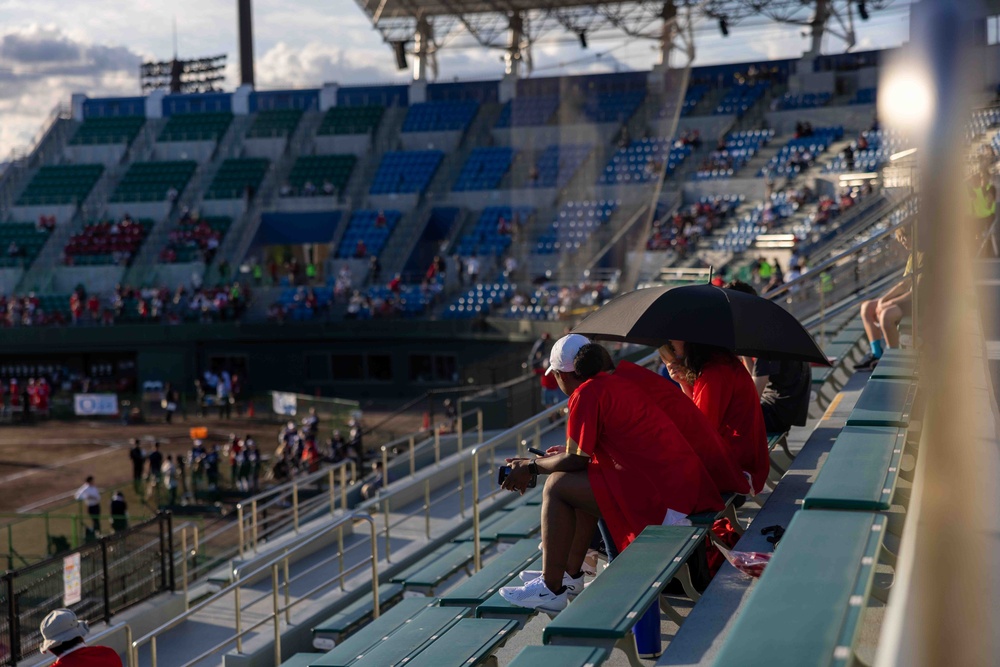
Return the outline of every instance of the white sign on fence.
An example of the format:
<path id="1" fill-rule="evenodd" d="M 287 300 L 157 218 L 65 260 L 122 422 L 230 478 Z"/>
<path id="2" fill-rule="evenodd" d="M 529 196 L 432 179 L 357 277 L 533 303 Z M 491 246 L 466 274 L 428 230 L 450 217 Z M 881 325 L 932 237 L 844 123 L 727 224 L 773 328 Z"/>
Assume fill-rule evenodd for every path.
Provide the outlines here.
<path id="1" fill-rule="evenodd" d="M 272 391 L 272 405 L 274 413 L 282 415 L 295 416 L 297 409 L 297 396 L 293 393 Z"/>
<path id="2" fill-rule="evenodd" d="M 63 605 L 68 607 L 82 600 L 82 594 L 81 558 L 80 553 L 75 553 L 64 558 L 63 576 L 64 586 Z"/>
<path id="3" fill-rule="evenodd" d="M 116 394 L 74 394 L 74 412 L 78 416 L 118 415 L 118 402 Z"/>

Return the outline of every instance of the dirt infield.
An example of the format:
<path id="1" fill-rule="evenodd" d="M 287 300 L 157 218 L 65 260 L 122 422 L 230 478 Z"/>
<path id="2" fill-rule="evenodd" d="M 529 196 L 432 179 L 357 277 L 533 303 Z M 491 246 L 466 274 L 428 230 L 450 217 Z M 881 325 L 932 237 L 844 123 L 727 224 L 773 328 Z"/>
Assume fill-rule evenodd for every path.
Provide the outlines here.
<path id="1" fill-rule="evenodd" d="M 209 429 L 209 442 L 222 443 L 231 431 L 241 435 L 251 434 L 265 455 L 273 451 L 280 426 L 275 420 L 245 419 L 190 418 L 185 421 L 169 425 L 161 423 L 133 425 L 104 421 L 43 422 L 26 426 L 16 425 L 0 426 L 0 513 L 46 511 L 72 502 L 72 496 L 87 475 L 94 475 L 95 482 L 102 491 L 131 482 L 132 474 L 128 443 L 131 438 L 142 438 L 144 449 L 151 449 L 153 440 L 160 441 L 163 455 L 189 452 L 191 445 L 189 431 L 192 427 L 203 426 Z M 420 415 L 405 415 L 393 421 L 393 428 L 400 432 L 420 428 Z M 384 413 L 366 410 L 365 423 L 376 424 Z M 325 439 L 329 434 L 333 424 L 321 424 L 321 437 Z M 0 524 L 7 523 L 9 519 L 0 519 Z"/>

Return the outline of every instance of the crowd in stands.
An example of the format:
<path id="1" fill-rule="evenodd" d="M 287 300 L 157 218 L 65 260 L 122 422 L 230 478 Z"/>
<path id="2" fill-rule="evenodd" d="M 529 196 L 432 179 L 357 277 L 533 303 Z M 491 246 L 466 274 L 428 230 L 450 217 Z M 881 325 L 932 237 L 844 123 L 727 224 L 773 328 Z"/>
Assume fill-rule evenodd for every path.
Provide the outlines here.
<path id="1" fill-rule="evenodd" d="M 832 142 L 840 140 L 843 136 L 844 130 L 843 126 L 815 128 L 807 121 L 797 123 L 794 136 L 768 163 L 761 171 L 760 176 L 784 176 L 793 177 L 811 166 L 819 155 L 827 150 Z"/>
<path id="2" fill-rule="evenodd" d="M 177 229 L 170 232 L 167 246 L 160 252 L 160 262 L 173 263 L 179 261 L 191 261 L 197 258 L 209 265 L 214 258 L 222 241 L 225 229 L 214 220 L 202 219 L 195 213 L 185 210 L 180 217 Z M 229 219 L 223 219 L 227 228 Z"/>
<path id="3" fill-rule="evenodd" d="M 249 295 L 247 288 L 238 282 L 218 287 L 190 287 L 180 286 L 172 291 L 166 286 L 137 288 L 117 285 L 111 294 L 103 296 L 92 292 L 88 293 L 84 285 L 78 285 L 69 297 L 66 314 L 59 310 L 57 316 L 50 317 L 46 324 L 86 324 L 107 326 L 119 323 L 149 323 L 180 324 L 184 322 L 202 322 L 233 321 L 239 319 L 245 311 L 248 303 Z"/>
<path id="4" fill-rule="evenodd" d="M 324 196 L 333 196 L 337 194 L 337 189 L 331 181 L 327 180 L 322 181 L 318 186 L 308 179 L 299 187 L 285 183 L 279 189 L 279 195 L 283 197 L 301 197 Z"/>
<path id="5" fill-rule="evenodd" d="M 691 248 L 695 247 L 699 239 L 710 234 L 721 225 L 727 222 L 735 210 L 744 199 L 740 196 L 702 197 L 700 202 L 682 208 L 669 217 L 665 213 L 660 211 L 654 220 L 652 234 L 647 243 L 647 250 L 675 250 L 680 257 L 685 257 Z"/>
<path id="6" fill-rule="evenodd" d="M 64 261 L 66 265 L 86 264 L 91 263 L 128 265 L 143 242 L 152 225 L 152 221 L 136 221 L 127 213 L 118 220 L 104 220 L 86 225 L 81 232 L 72 236 L 63 250 Z"/>

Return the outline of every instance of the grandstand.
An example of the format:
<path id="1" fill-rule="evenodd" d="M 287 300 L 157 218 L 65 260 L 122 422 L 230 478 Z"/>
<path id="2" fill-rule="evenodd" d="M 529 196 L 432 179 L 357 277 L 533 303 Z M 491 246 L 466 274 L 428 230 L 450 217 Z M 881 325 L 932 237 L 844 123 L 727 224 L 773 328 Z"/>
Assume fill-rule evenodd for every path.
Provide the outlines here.
<path id="1" fill-rule="evenodd" d="M 134 384 L 171 382 L 205 406 L 204 374 L 238 366 L 254 386 L 246 405 L 277 424 L 287 396 L 295 394 L 301 419 L 308 401 L 335 395 L 428 419 L 425 428 L 406 434 L 368 423 L 353 458 L 311 463 L 259 490 L 227 489 L 223 499 L 172 506 L 168 527 L 127 534 L 155 557 L 125 583 L 94 568 L 79 610 L 130 665 L 245 664 L 302 667 L 413 665 L 677 665 L 918 664 L 924 634 L 944 644 L 967 624 L 989 641 L 987 605 L 956 602 L 926 581 L 945 572 L 958 579 L 995 571 L 994 529 L 981 507 L 994 507 L 996 340 L 994 314 L 967 308 L 978 291 L 993 296 L 999 276 L 994 261 L 975 262 L 977 286 L 964 281 L 953 221 L 941 225 L 941 211 L 965 210 L 956 173 L 996 168 L 1000 137 L 994 80 L 981 87 L 972 117 L 936 119 L 963 153 L 894 126 L 876 106 L 885 52 L 865 52 L 703 66 L 658 65 L 651 71 L 521 76 L 536 38 L 563 29 L 586 45 L 617 29 L 632 39 L 663 36 L 664 6 L 639 3 L 632 10 L 566 5 L 513 12 L 524 24 L 491 7 L 457 18 L 454 7 L 387 1 L 371 18 L 397 55 L 424 72 L 456 32 L 508 55 L 504 79 L 325 86 L 302 90 L 154 94 L 135 98 L 87 98 L 47 126 L 38 147 L 0 177 L 0 320 L 7 366 L 121 364 Z M 552 617 L 507 603 L 497 590 L 540 566 L 542 487 L 517 496 L 496 489 L 499 460 L 566 444 L 566 403 L 543 407 L 539 381 L 524 361 L 533 342 L 561 334 L 616 296 L 643 286 L 714 281 L 748 281 L 804 324 L 831 365 L 812 367 L 807 425 L 768 435 L 770 476 L 756 497 L 724 496 L 726 510 L 688 517 L 690 525 L 650 526 L 620 555 L 599 565 L 566 611 Z M 900 327 L 902 346 L 887 351 L 874 370 L 852 370 L 872 346 L 858 310 L 900 280 L 908 263 L 922 276 L 921 250 L 903 251 L 893 233 L 917 227 L 936 282 L 915 279 L 920 299 Z M 0 595 L 0 667 L 36 651 L 39 601 L 53 596 L 11 573 Z M 725 518 L 737 553 L 767 554 L 762 577 L 723 557 L 712 581 L 692 581 L 693 555 L 717 541 Z M 762 4 L 726 0 L 689 6 L 713 28 L 758 19 Z M 110 377 L 103 387 L 148 419 L 162 403 Z M 615 356 L 660 372 L 659 356 L 642 345 L 609 345 Z M 949 612 L 940 634 L 909 612 L 927 601 Z M 57 398 L 64 411 L 91 383 L 74 378 Z M 458 410 L 443 426 L 435 412 L 446 395 Z M 805 3 L 782 3 L 783 18 L 800 22 Z M 31 613 L 11 613 L 15 581 L 30 591 L 15 602 Z M 320 441 L 346 424 L 324 417 Z M 258 417 L 221 418 L 221 433 Z M 837 1 L 830 11 L 859 12 L 864 3 Z M 785 531 L 777 545 L 762 532 L 772 525 Z M 187 420 L 172 438 L 187 440 Z"/>

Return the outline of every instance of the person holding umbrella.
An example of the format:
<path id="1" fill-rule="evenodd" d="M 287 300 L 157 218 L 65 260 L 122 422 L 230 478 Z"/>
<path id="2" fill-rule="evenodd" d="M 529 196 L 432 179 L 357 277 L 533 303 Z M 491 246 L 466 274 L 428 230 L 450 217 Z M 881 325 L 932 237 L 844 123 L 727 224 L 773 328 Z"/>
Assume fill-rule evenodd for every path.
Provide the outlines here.
<path id="1" fill-rule="evenodd" d="M 546 474 L 542 510 L 543 575 L 522 585 L 501 588 L 501 596 L 513 605 L 557 612 L 565 607 L 570 593 L 582 591 L 582 565 L 599 518 L 603 518 L 619 551 L 624 550 L 647 525 L 689 525 L 688 514 L 725 508 L 719 492 L 706 468 L 673 423 L 638 385 L 606 372 L 607 351 L 582 336 L 570 334 L 555 342 L 550 354 L 550 368 L 563 392 L 569 395 L 566 451 L 534 459 L 510 459 L 510 471 L 501 486 L 508 491 L 524 493 L 534 474 Z"/>
<path id="2" fill-rule="evenodd" d="M 754 383 L 746 369 L 733 352 L 719 347 L 671 339 L 657 350 L 671 377 L 694 402 L 728 444 L 731 456 L 749 478 L 755 495 L 762 490 L 770 469 L 766 432 L 761 408 Z"/>

